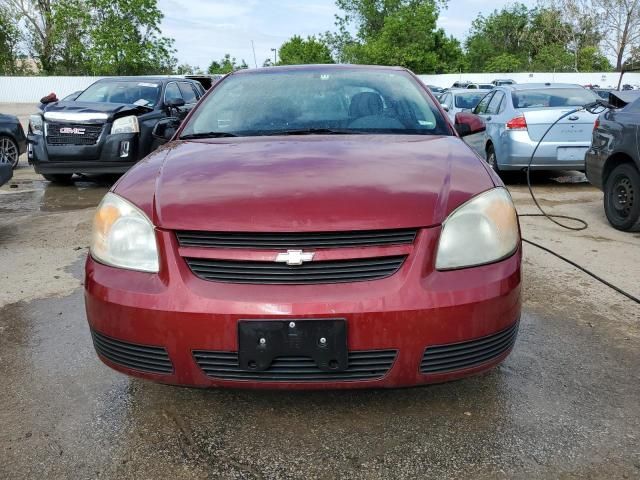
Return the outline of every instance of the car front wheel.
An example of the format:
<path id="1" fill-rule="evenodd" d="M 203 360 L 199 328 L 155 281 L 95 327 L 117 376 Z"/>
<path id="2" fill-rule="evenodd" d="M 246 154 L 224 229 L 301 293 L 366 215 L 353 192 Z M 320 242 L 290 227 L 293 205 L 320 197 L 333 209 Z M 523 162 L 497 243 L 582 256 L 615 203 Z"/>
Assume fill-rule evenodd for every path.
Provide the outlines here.
<path id="1" fill-rule="evenodd" d="M 12 169 L 16 167 L 19 161 L 19 157 L 20 155 L 19 151 L 18 146 L 15 141 L 11 138 L 6 136 L 0 136 L 0 163 L 8 163 L 12 165 Z"/>
<path id="2" fill-rule="evenodd" d="M 635 166 L 628 164 L 623 164 L 616 167 L 609 176 L 605 184 L 604 195 L 604 207 L 607 218 L 611 225 L 618 230 L 627 231 L 640 231 L 640 173 Z"/>

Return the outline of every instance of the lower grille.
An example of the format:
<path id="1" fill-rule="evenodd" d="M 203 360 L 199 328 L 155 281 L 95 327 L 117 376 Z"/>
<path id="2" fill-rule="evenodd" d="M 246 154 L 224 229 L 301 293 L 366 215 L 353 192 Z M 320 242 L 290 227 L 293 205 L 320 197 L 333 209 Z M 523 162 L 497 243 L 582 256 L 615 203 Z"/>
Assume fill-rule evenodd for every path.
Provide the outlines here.
<path id="1" fill-rule="evenodd" d="M 425 374 L 444 373 L 476 366 L 495 359 L 513 347 L 516 339 L 518 328 L 518 322 L 511 327 L 496 334 L 478 339 L 464 342 L 446 345 L 427 347 L 420 366 L 420 372 Z"/>
<path id="2" fill-rule="evenodd" d="M 104 125 L 74 124 L 70 124 L 54 123 L 48 122 L 46 131 L 47 133 L 47 144 L 52 145 L 95 145 L 99 138 Z"/>
<path id="3" fill-rule="evenodd" d="M 297 266 L 291 266 L 274 262 L 237 261 L 196 258 L 184 258 L 194 274 L 203 280 L 231 283 L 260 284 L 312 284 L 358 282 L 376 280 L 391 276 L 399 270 L 407 256 L 395 256 L 371 258 L 312 262 Z"/>
<path id="4" fill-rule="evenodd" d="M 192 352 L 197 363 L 207 376 L 227 380 L 247 380 L 284 382 L 343 381 L 374 380 L 381 378 L 391 369 L 397 354 L 397 350 L 384 350 L 382 351 L 353 351 L 348 353 L 349 365 L 347 370 L 338 372 L 328 372 L 319 369 L 310 357 L 280 357 L 275 359 L 269 369 L 262 371 L 242 371 L 238 365 L 238 352 L 198 351 Z"/>
<path id="5" fill-rule="evenodd" d="M 171 361 L 165 348 L 161 347 L 141 345 L 120 341 L 92 331 L 93 342 L 97 353 L 112 362 L 128 368 L 144 372 L 153 373 L 170 374 L 174 371 Z"/>

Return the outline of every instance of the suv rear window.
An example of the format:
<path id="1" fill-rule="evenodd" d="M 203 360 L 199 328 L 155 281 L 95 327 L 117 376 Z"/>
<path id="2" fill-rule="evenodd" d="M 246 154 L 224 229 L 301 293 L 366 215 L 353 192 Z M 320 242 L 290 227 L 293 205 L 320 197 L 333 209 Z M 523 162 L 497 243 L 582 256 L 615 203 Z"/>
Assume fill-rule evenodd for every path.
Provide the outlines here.
<path id="1" fill-rule="evenodd" d="M 577 87 L 575 88 L 545 88 L 537 89 L 517 90 L 512 93 L 513 104 L 516 109 L 537 108 L 570 107 L 585 105 L 593 102 L 599 98 L 592 91 Z"/>

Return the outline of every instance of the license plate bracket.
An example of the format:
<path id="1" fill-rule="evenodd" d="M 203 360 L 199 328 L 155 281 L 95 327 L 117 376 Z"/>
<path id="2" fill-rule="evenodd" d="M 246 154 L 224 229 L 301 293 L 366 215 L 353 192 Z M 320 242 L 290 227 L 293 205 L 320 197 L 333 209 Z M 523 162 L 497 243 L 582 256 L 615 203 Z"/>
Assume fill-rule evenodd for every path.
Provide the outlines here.
<path id="1" fill-rule="evenodd" d="M 346 321 L 342 319 L 301 320 L 295 319 L 286 321 L 274 320 L 242 320 L 238 322 L 238 356 L 240 368 L 247 371 L 263 371 L 268 370 L 275 358 L 287 356 L 298 356 L 311 357 L 321 371 L 338 372 L 348 369 L 348 356 L 346 326 Z"/>
<path id="2" fill-rule="evenodd" d="M 557 147 L 557 161 L 563 161 L 584 162 L 586 154 L 588 150 L 588 147 Z"/>

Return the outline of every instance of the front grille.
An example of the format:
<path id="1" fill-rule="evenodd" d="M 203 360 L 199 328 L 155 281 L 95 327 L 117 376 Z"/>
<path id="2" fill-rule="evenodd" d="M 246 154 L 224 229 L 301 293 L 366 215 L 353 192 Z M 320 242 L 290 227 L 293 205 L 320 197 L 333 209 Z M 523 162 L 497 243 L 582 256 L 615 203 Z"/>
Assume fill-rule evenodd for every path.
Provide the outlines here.
<path id="1" fill-rule="evenodd" d="M 296 266 L 291 266 L 275 262 L 218 260 L 198 258 L 184 258 L 194 274 L 204 280 L 229 283 L 262 284 L 314 284 L 356 282 L 377 280 L 391 276 L 399 270 L 407 256 L 393 256 L 387 257 L 311 262 Z"/>
<path id="2" fill-rule="evenodd" d="M 330 372 L 320 370 L 311 358 L 299 356 L 283 357 L 276 358 L 268 369 L 264 371 L 249 371 L 241 370 L 238 364 L 238 352 L 193 351 L 195 361 L 208 377 L 229 380 L 284 381 L 296 382 L 376 380 L 382 378 L 391 368 L 398 352 L 394 350 L 384 350 L 382 351 L 351 351 L 348 355 L 348 367 L 346 371 Z"/>
<path id="3" fill-rule="evenodd" d="M 177 231 L 177 237 L 180 245 L 184 247 L 237 248 L 262 249 L 321 248 L 362 247 L 409 244 L 413 243 L 417 233 L 417 229 L 405 229 L 401 230 L 389 230 L 311 233 L 247 233 L 225 232 L 187 231 Z"/>
<path id="4" fill-rule="evenodd" d="M 153 373 L 170 374 L 174 371 L 171 361 L 165 348 L 156 346 L 141 345 L 120 341 L 92 331 L 93 342 L 96 350 L 100 355 L 112 362 L 128 368 L 144 372 Z"/>
<path id="5" fill-rule="evenodd" d="M 511 327 L 496 334 L 478 339 L 459 343 L 438 346 L 426 347 L 420 367 L 420 371 L 425 374 L 444 373 L 477 366 L 498 357 L 513 347 L 516 339 L 518 328 L 518 322 Z"/>
<path id="6" fill-rule="evenodd" d="M 50 145 L 95 145 L 97 142 L 103 129 L 103 125 L 83 124 L 73 124 L 55 123 L 47 122 L 47 143 Z M 70 129 L 75 131 L 75 133 L 68 133 L 70 132 L 61 133 L 61 129 Z M 81 131 L 84 132 L 83 134 L 77 133 Z"/>

